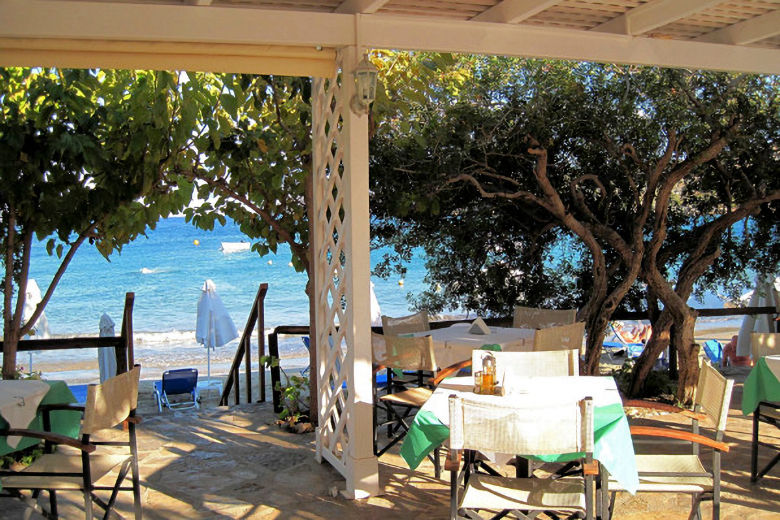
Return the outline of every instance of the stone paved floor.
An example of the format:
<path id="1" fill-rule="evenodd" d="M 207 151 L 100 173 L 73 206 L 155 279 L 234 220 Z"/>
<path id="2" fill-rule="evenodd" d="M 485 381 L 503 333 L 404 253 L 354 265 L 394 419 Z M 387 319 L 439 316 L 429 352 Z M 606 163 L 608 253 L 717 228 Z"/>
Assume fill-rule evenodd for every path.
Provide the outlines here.
<path id="1" fill-rule="evenodd" d="M 319 464 L 314 460 L 314 433 L 299 435 L 284 432 L 275 425 L 270 405 L 262 404 L 220 408 L 211 403 L 202 410 L 158 413 L 147 393 L 141 398 L 144 421 L 140 429 L 141 469 L 145 519 L 369 519 L 448 518 L 448 481 L 434 479 L 432 466 L 427 461 L 416 471 L 410 471 L 397 453 L 388 453 L 380 459 L 380 481 L 384 488 L 384 495 L 365 500 L 350 501 L 332 493 L 343 486 L 343 479 L 327 463 Z M 741 399 L 741 385 L 736 386 L 726 439 L 732 449 L 723 459 L 722 519 L 780 519 L 780 464 L 757 485 L 749 483 L 749 441 L 752 422 L 737 409 Z M 616 518 L 634 520 L 686 518 L 690 502 L 687 496 L 623 494 L 617 500 Z M 0 501 L 0 518 L 38 520 L 41 516 L 21 506 L 17 500 Z M 62 518 L 83 518 L 80 496 L 63 494 L 60 500 Z M 123 496 L 119 509 L 122 518 L 132 518 L 130 500 Z M 766 440 L 780 446 L 780 430 L 768 431 Z M 704 518 L 710 518 L 711 507 L 704 505 Z"/>

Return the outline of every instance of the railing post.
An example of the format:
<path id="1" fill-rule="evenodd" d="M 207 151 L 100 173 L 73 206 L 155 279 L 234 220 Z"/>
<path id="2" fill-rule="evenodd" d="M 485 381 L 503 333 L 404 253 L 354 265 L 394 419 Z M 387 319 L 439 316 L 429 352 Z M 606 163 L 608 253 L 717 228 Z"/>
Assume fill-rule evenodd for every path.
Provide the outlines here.
<path id="1" fill-rule="evenodd" d="M 252 403 L 252 381 L 251 372 L 252 368 L 251 361 L 251 335 L 246 335 L 241 339 L 245 343 L 244 347 L 245 355 L 245 372 L 247 391 L 246 389 L 247 397 L 247 403 Z"/>
<path id="2" fill-rule="evenodd" d="M 278 334 L 274 328 L 268 336 L 268 341 L 269 355 L 274 361 L 271 365 L 271 372 L 272 394 L 274 412 L 278 413 L 282 411 L 281 404 L 281 390 L 279 386 L 281 383 L 281 376 L 279 363 Z"/>
<path id="3" fill-rule="evenodd" d="M 115 347 L 117 362 L 117 375 L 128 371 L 130 366 L 134 366 L 133 337 L 132 317 L 134 302 L 134 293 L 129 291 L 126 295 L 121 329 L 122 347 Z"/>
<path id="4" fill-rule="evenodd" d="M 264 321 L 264 298 L 259 302 L 260 308 L 258 309 L 257 322 L 258 351 L 259 363 L 259 382 L 260 402 L 266 402 L 266 388 L 265 390 L 266 380 L 265 367 L 262 360 L 266 353 L 265 344 Z"/>

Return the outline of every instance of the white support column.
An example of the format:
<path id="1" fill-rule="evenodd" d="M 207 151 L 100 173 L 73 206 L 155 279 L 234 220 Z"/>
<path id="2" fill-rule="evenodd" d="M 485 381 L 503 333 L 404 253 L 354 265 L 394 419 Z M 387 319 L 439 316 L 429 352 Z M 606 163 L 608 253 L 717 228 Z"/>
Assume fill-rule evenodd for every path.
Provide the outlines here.
<path id="1" fill-rule="evenodd" d="M 317 432 L 317 457 L 327 461 L 346 477 L 346 496 L 357 499 L 379 493 L 377 460 L 373 453 L 373 426 L 372 357 L 370 335 L 370 269 L 368 179 L 368 117 L 353 114 L 349 108 L 354 86 L 351 72 L 358 60 L 356 49 L 352 47 L 340 53 L 342 75 L 327 79 L 315 79 L 313 83 L 313 130 L 314 188 L 313 199 L 315 218 L 312 245 L 316 287 L 314 292 L 317 333 L 319 424 Z"/>
<path id="2" fill-rule="evenodd" d="M 348 423 L 350 446 L 348 457 L 347 494 L 354 498 L 378 494 L 378 462 L 373 453 L 373 409 L 370 297 L 370 236 L 368 136 L 368 115 L 357 115 L 348 108 L 342 133 L 346 147 L 344 156 L 345 216 L 347 306 L 344 326 L 348 326 L 347 339 L 348 347 L 346 360 L 352 374 L 348 392 L 352 413 Z M 355 47 L 349 47 L 343 54 L 343 88 L 345 102 L 352 98 L 355 85 L 352 79 L 352 70 L 357 64 L 360 58 Z"/>

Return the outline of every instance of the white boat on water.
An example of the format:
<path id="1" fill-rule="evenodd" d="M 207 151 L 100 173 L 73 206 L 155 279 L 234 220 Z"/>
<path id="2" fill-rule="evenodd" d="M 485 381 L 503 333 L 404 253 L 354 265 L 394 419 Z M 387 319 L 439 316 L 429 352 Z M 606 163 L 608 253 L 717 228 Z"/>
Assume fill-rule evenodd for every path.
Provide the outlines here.
<path id="1" fill-rule="evenodd" d="M 250 249 L 251 243 L 247 242 L 221 242 L 221 246 L 220 250 L 225 254 L 239 252 L 249 251 Z"/>

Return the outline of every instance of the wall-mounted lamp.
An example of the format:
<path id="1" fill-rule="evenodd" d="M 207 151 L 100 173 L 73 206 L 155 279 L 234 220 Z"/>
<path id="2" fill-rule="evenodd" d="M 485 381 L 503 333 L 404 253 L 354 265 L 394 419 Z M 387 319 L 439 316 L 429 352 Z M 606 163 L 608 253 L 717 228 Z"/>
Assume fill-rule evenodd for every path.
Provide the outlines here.
<path id="1" fill-rule="evenodd" d="M 353 72 L 355 83 L 355 94 L 352 98 L 350 103 L 352 111 L 356 114 L 367 114 L 371 103 L 375 100 L 378 71 L 376 67 L 369 61 L 367 55 L 364 55 L 362 59 L 357 65 Z"/>

